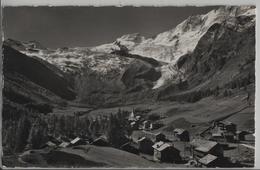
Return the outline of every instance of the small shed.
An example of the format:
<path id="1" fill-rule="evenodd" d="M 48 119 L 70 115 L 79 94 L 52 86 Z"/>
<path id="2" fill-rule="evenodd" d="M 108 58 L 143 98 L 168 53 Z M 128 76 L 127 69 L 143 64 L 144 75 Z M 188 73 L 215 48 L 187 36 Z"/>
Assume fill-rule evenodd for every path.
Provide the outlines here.
<path id="1" fill-rule="evenodd" d="M 110 145 L 107 139 L 107 137 L 103 136 L 101 136 L 99 137 L 92 142 L 93 145 L 100 146 L 109 146 Z"/>
<path id="2" fill-rule="evenodd" d="M 119 148 L 122 150 L 135 154 L 139 154 L 138 146 L 130 142 L 124 144 Z"/>
<path id="3" fill-rule="evenodd" d="M 177 162 L 181 161 L 180 151 L 172 145 L 161 141 L 156 143 L 152 146 L 154 150 L 154 159 L 155 161 L 168 162 Z"/>
<path id="4" fill-rule="evenodd" d="M 219 164 L 219 158 L 217 156 L 209 154 L 208 154 L 202 158 L 198 160 L 199 164 L 203 167 L 217 167 Z"/>
<path id="5" fill-rule="evenodd" d="M 173 132 L 175 137 L 180 141 L 189 142 L 190 141 L 189 132 L 188 131 L 184 129 L 177 128 L 173 130 L 175 131 Z"/>
<path id="6" fill-rule="evenodd" d="M 152 147 L 154 143 L 153 144 L 152 140 L 146 137 L 142 137 L 138 139 L 137 142 L 139 151 L 143 153 L 149 154 L 153 154 L 153 149 Z"/>

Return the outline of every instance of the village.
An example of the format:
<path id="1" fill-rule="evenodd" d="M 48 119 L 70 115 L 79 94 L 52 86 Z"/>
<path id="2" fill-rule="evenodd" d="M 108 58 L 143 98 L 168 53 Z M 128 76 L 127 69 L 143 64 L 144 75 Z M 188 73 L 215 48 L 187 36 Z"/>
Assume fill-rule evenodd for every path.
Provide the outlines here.
<path id="1" fill-rule="evenodd" d="M 240 155 L 245 153 L 254 156 L 254 140 L 253 131 L 238 131 L 235 124 L 226 120 L 213 122 L 212 125 L 197 135 L 191 134 L 187 129 L 179 128 L 175 128 L 172 132 L 168 133 L 161 132 L 160 129 L 163 125 L 160 121 L 161 117 L 153 115 L 148 118 L 144 114 L 140 114 L 133 109 L 126 118 L 131 131 L 130 135 L 125 135 L 122 145 L 118 147 L 118 149 L 137 155 L 145 159 L 156 163 L 170 165 L 176 164 L 181 165 L 184 167 L 250 167 L 254 160 L 251 160 L 250 156 L 245 160 L 240 160 Z M 113 147 L 105 134 L 100 134 L 100 136 L 94 139 L 87 136 L 78 136 L 72 139 L 65 136 L 59 137 L 57 138 L 49 135 L 49 140 L 39 148 L 43 149 L 46 148 L 54 150 L 58 150 L 62 148 L 71 148 L 81 145 L 93 145 L 99 147 Z"/>

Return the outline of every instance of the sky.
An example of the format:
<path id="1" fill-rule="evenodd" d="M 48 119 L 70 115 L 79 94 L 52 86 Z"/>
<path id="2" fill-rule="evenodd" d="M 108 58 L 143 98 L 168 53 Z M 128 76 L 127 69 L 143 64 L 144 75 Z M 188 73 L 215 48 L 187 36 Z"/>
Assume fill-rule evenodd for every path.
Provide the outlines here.
<path id="1" fill-rule="evenodd" d="M 69 6 L 57 7 L 40 6 L 38 7 L 4 7 L 3 12 L 3 19 L 4 35 L 5 39 L 10 38 L 21 41 L 29 41 L 34 40 L 40 42 L 43 46 L 51 48 L 68 47 L 89 47 L 112 42 L 119 37 L 126 34 L 137 33 L 137 32 L 146 37 L 151 37 L 157 34 L 171 29 L 191 15 L 205 14 L 211 10 L 217 8 L 216 6 L 200 7 L 128 7 L 76 7 Z"/>

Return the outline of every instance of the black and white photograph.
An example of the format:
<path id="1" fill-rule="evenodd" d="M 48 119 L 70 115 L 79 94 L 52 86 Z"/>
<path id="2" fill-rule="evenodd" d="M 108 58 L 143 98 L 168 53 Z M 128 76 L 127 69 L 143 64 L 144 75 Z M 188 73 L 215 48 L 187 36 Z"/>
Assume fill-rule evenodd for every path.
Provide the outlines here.
<path id="1" fill-rule="evenodd" d="M 8 5 L 2 6 L 2 31 L 3 35 L 2 54 L 3 85 L 2 92 L 2 167 L 43 168 L 242 168 L 255 167 L 255 107 L 256 15 L 256 5 L 213 5 L 200 6 L 101 6 L 48 6 Z"/>

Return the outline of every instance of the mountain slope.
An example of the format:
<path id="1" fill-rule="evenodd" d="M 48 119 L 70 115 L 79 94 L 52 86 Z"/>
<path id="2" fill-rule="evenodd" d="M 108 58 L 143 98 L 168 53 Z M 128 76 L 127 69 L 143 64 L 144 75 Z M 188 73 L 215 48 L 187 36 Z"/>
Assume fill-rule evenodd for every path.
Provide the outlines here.
<path id="1" fill-rule="evenodd" d="M 240 86 L 246 86 L 247 84 L 254 83 L 254 75 L 255 71 L 254 67 L 255 63 L 255 16 L 240 16 L 219 24 L 212 25 L 204 36 L 200 40 L 193 53 L 182 56 L 177 63 L 179 69 L 183 73 L 182 81 L 186 81 L 190 90 L 182 93 L 188 93 L 186 92 L 196 91 L 220 88 L 230 88 L 234 83 L 241 84 Z M 167 89 L 164 93 L 162 90 L 162 95 L 165 94 L 170 95 Z M 178 95 L 173 90 L 171 94 Z"/>
<path id="2" fill-rule="evenodd" d="M 65 77 L 66 76 L 59 73 L 61 72 L 54 72 L 53 67 L 44 61 L 40 61 L 37 59 L 29 57 L 19 52 L 8 46 L 4 45 L 3 47 L 4 57 L 3 64 L 4 70 L 5 82 L 13 82 L 18 81 L 18 79 L 26 79 L 34 84 L 43 88 L 62 98 L 66 99 L 71 100 L 75 98 L 75 94 L 72 88 L 73 88 Z M 14 81 L 15 77 L 17 80 Z"/>

